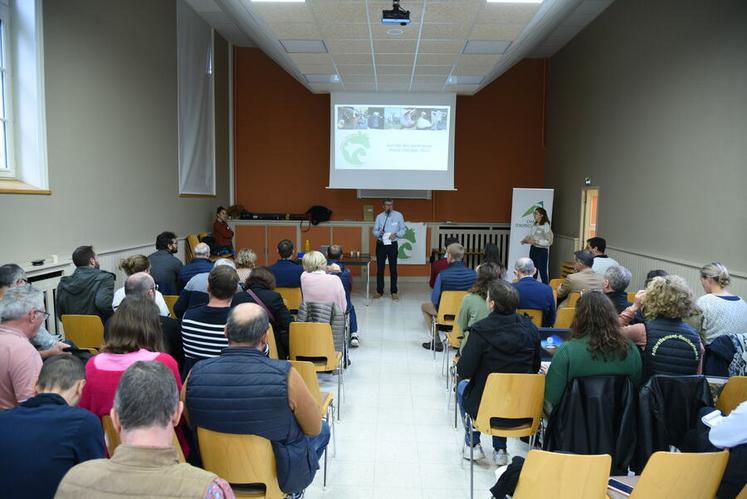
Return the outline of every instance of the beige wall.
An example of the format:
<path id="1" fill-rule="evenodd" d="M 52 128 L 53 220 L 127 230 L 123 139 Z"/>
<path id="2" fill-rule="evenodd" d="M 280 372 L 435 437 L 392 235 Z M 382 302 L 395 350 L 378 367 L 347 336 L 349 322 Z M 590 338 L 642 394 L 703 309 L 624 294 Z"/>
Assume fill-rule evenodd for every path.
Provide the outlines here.
<path id="1" fill-rule="evenodd" d="M 547 186 L 557 189 L 553 226 L 557 233 L 577 237 L 579 227 L 580 195 L 585 175 L 600 187 L 599 232 L 613 247 L 650 256 L 660 256 L 699 265 L 716 258 L 743 275 L 747 269 L 747 25 L 747 2 L 740 0 L 618 0 L 551 60 L 548 85 L 546 175 Z M 555 260 L 569 256 L 555 254 Z"/>
<path id="2" fill-rule="evenodd" d="M 180 234 L 208 230 L 216 205 L 228 203 L 228 46 L 216 33 L 216 110 L 217 198 L 178 198 L 177 160 L 176 3 L 172 1 L 135 0 L 126 2 L 114 0 L 48 0 L 43 3 L 45 80 L 50 196 L 0 195 L 0 233 L 10 236 L 1 245 L 0 262 L 22 262 L 52 254 L 68 259 L 76 245 L 92 243 L 99 250 L 111 250 L 150 243 L 160 231 L 170 229 Z"/>

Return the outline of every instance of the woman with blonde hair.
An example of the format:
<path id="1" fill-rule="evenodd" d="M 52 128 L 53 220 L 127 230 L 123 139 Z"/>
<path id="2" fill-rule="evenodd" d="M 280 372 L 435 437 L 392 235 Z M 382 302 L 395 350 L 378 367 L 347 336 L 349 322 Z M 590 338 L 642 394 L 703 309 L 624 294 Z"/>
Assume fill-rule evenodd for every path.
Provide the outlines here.
<path id="1" fill-rule="evenodd" d="M 150 274 L 151 266 L 149 259 L 143 255 L 139 254 L 127 257 L 120 260 L 119 267 L 125 274 L 128 277 L 136 273 L 143 272 Z M 162 293 L 156 288 L 155 293 L 155 302 L 158 307 L 160 315 L 166 317 L 170 315 L 169 309 L 164 300 Z M 113 296 L 112 307 L 115 312 L 122 301 L 123 301 L 126 295 L 124 286 L 115 291 Z"/>
<path id="2" fill-rule="evenodd" d="M 243 287 L 251 272 L 255 267 L 257 258 L 256 254 L 253 250 L 244 248 L 238 252 L 234 260 L 236 265 L 236 269 L 239 276 L 240 282 Z"/>
<path id="3" fill-rule="evenodd" d="M 712 262 L 701 268 L 700 273 L 701 284 L 706 294 L 698 299 L 696 303 L 702 312 L 702 320 L 700 332 L 706 344 L 710 344 L 714 339 L 725 334 L 742 333 L 747 333 L 747 304 L 741 297 L 731 294 L 728 290 L 731 280 L 728 270 L 722 263 Z"/>
<path id="4" fill-rule="evenodd" d="M 335 275 L 327 273 L 327 260 L 321 252 L 317 251 L 312 251 L 305 254 L 302 260 L 304 271 L 301 277 L 301 289 L 304 301 L 311 302 L 333 302 L 339 306 L 341 312 L 344 313 L 347 309 L 347 302 L 344 288 L 340 279 Z"/>

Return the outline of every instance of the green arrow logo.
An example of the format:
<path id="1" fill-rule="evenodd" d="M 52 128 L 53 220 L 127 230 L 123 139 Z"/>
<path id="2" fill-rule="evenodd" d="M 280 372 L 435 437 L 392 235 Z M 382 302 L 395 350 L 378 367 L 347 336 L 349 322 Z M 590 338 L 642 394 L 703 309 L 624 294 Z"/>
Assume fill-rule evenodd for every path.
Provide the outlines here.
<path id="1" fill-rule="evenodd" d="M 340 146 L 341 152 L 346 162 L 355 166 L 359 166 L 365 163 L 365 159 L 370 145 L 369 137 L 366 133 L 358 132 L 345 138 Z"/>

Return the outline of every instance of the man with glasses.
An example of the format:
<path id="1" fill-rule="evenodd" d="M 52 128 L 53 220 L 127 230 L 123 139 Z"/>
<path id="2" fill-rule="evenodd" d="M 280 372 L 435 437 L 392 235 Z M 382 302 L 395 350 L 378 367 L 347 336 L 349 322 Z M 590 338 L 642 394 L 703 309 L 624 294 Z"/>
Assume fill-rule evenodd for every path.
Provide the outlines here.
<path id="1" fill-rule="evenodd" d="M 179 259 L 173 255 L 178 252 L 178 247 L 176 235 L 172 232 L 166 231 L 158 235 L 156 241 L 156 251 L 148 256 L 151 266 L 150 271 L 162 294 L 167 295 L 177 295 L 181 292 L 181 287 L 179 283 L 179 275 L 183 265 Z"/>

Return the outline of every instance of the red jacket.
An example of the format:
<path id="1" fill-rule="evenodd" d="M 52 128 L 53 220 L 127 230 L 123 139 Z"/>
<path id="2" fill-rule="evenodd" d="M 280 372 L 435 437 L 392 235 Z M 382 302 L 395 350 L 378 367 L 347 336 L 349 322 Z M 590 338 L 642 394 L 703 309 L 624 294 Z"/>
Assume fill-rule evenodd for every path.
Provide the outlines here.
<path id="1" fill-rule="evenodd" d="M 215 220 L 213 227 L 213 236 L 215 243 L 219 246 L 232 246 L 232 240 L 234 233 L 230 228 L 226 222 Z"/>
<path id="2" fill-rule="evenodd" d="M 448 263 L 447 258 L 444 257 L 436 261 L 431 264 L 431 271 L 429 284 L 432 289 L 434 287 L 436 278 L 439 273 L 440 272 L 448 267 Z"/>

